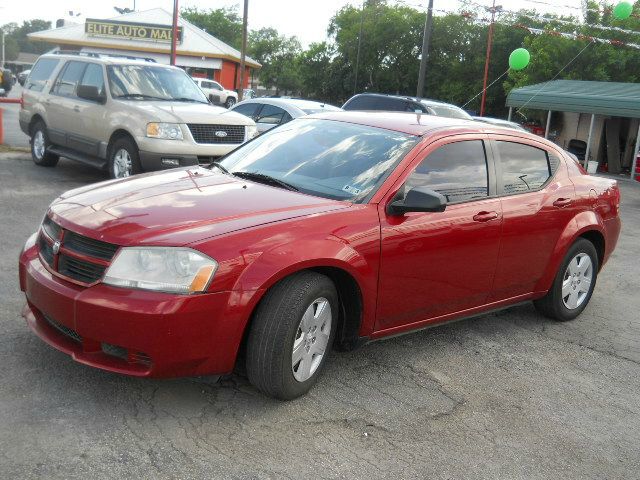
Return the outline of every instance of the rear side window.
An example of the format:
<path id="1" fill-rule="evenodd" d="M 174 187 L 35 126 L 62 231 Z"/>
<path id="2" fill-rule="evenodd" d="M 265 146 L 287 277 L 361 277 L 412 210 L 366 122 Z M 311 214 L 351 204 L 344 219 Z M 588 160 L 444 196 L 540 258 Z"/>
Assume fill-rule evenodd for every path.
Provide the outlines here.
<path id="1" fill-rule="evenodd" d="M 502 183 L 505 194 L 510 194 L 526 192 L 539 189 L 547 182 L 551 175 L 551 171 L 546 150 L 518 143 L 497 141 L 497 145 L 500 159 L 500 168 L 502 172 Z"/>
<path id="2" fill-rule="evenodd" d="M 270 105 L 264 105 L 257 119 L 256 118 L 256 123 L 280 124 L 283 119 L 286 112 L 281 108 Z"/>
<path id="3" fill-rule="evenodd" d="M 253 118 L 254 117 L 257 110 L 260 105 L 256 103 L 249 103 L 245 104 L 241 104 L 234 108 L 233 107 L 233 111 L 242 114 L 251 118 Z"/>
<path id="4" fill-rule="evenodd" d="M 407 111 L 407 102 L 404 100 L 380 96 L 366 95 L 359 96 L 349 101 L 343 108 L 346 110 L 371 110 L 394 111 Z"/>
<path id="5" fill-rule="evenodd" d="M 64 67 L 57 79 L 52 90 L 52 93 L 63 96 L 75 96 L 76 92 L 76 88 L 82 77 L 87 64 L 86 62 L 70 61 Z"/>
<path id="6" fill-rule="evenodd" d="M 58 64 L 60 60 L 51 58 L 41 58 L 36 63 L 32 69 L 25 87 L 27 89 L 37 91 L 42 91 L 46 82 L 51 76 Z"/>
<path id="7" fill-rule="evenodd" d="M 416 186 L 423 186 L 442 194 L 446 198 L 448 203 L 464 202 L 488 197 L 488 171 L 484 143 L 480 140 L 474 140 L 451 143 L 440 147 L 423 160 L 408 179 L 405 185 L 405 191 Z"/>

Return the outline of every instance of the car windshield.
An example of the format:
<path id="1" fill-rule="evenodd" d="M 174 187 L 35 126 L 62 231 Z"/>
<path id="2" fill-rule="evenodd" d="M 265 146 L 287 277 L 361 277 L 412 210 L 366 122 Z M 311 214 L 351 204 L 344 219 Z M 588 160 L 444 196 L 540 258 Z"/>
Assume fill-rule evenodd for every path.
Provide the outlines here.
<path id="1" fill-rule="evenodd" d="M 439 116 L 451 118 L 463 119 L 468 120 L 472 120 L 472 117 L 463 110 L 458 108 L 454 108 L 445 106 L 440 106 L 430 105 L 429 107 Z"/>
<path id="2" fill-rule="evenodd" d="M 186 73 L 178 69 L 153 65 L 117 65 L 107 67 L 109 85 L 112 96 L 119 99 L 134 100 L 153 100 L 176 101 L 208 103 L 207 98 L 200 89 Z"/>
<path id="3" fill-rule="evenodd" d="M 326 198 L 357 202 L 364 201 L 383 181 L 403 157 L 419 141 L 418 137 L 384 129 L 335 121 L 318 119 L 307 119 L 303 117 L 271 130 L 226 156 L 220 163 L 228 172 L 250 172 L 269 176 L 287 184 L 302 192 Z"/>

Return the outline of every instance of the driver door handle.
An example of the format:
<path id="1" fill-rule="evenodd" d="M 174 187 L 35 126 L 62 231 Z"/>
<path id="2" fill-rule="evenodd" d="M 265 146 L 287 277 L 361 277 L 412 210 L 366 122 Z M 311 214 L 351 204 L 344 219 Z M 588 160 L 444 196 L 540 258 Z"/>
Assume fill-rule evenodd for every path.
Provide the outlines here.
<path id="1" fill-rule="evenodd" d="M 565 207 L 571 204 L 571 199 L 569 198 L 559 198 L 553 202 L 553 206 L 560 208 Z"/>
<path id="2" fill-rule="evenodd" d="M 493 220 L 498 218 L 498 213 L 494 211 L 489 212 L 485 211 L 482 211 L 473 216 L 473 220 L 479 222 L 485 222 Z"/>

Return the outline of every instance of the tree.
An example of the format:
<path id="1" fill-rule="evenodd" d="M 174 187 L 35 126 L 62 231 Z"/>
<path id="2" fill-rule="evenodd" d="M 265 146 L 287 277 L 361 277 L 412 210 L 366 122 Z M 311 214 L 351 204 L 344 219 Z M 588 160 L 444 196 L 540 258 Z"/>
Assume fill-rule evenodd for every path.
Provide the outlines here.
<path id="1" fill-rule="evenodd" d="M 259 79 L 266 87 L 275 87 L 278 95 L 282 89 L 286 92 L 299 91 L 300 84 L 298 70 L 298 57 L 302 51 L 300 43 L 296 37 L 288 37 L 281 35 L 273 28 L 263 28 L 256 31 L 251 31 L 248 42 L 250 55 L 263 66 L 258 72 Z"/>
<path id="2" fill-rule="evenodd" d="M 231 7 L 224 7 L 216 9 L 201 10 L 196 7 L 188 7 L 181 10 L 181 16 L 186 20 L 222 41 L 237 49 L 241 49 L 242 37 L 242 19 L 237 10 L 237 6 Z"/>
<path id="3" fill-rule="evenodd" d="M 2 29 L 5 33 L 5 51 L 8 60 L 14 60 L 20 52 L 41 54 L 51 49 L 51 45 L 45 42 L 38 42 L 30 40 L 27 36 L 30 33 L 46 30 L 51 28 L 51 22 L 39 19 L 36 19 L 28 21 L 24 21 L 21 26 L 15 23 L 10 23 L 3 26 Z"/>

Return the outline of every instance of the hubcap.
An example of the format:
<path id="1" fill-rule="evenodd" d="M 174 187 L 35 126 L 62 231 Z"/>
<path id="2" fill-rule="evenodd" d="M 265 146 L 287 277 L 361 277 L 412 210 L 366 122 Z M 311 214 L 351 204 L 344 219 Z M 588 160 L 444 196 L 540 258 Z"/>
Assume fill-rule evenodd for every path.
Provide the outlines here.
<path id="1" fill-rule="evenodd" d="M 132 172 L 132 162 L 131 157 L 129 153 L 126 149 L 120 149 L 115 153 L 113 164 L 113 168 L 114 178 L 125 178 L 130 176 Z"/>
<path id="2" fill-rule="evenodd" d="M 295 379 L 300 382 L 308 380 L 317 370 L 328 346 L 332 324 L 331 306 L 326 298 L 322 297 L 313 301 L 306 310 L 299 324 L 294 341 L 292 353 L 292 370 Z"/>
<path id="3" fill-rule="evenodd" d="M 42 159 L 44 155 L 45 151 L 45 138 L 43 132 L 39 129 L 35 134 L 33 140 L 33 148 L 34 154 L 38 160 Z"/>
<path id="4" fill-rule="evenodd" d="M 593 264 L 590 257 L 584 253 L 580 253 L 573 258 L 566 269 L 563 279 L 562 286 L 562 299 L 566 308 L 573 310 L 579 307 L 586 301 L 593 278 Z"/>

